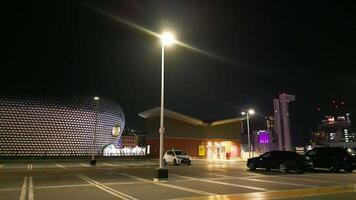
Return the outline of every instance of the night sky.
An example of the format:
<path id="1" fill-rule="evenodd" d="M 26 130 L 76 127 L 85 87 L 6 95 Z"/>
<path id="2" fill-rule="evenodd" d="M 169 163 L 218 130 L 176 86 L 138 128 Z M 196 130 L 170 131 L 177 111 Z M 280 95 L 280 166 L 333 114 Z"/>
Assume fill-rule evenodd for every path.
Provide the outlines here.
<path id="1" fill-rule="evenodd" d="M 142 122 L 137 113 L 160 105 L 160 75 L 161 49 L 159 39 L 153 36 L 124 24 L 93 10 L 88 5 L 105 10 L 109 13 L 158 33 L 166 29 L 174 31 L 179 40 L 195 47 L 226 59 L 219 59 L 199 53 L 177 45 L 166 49 L 166 108 L 205 120 L 221 119 L 239 116 L 242 109 L 252 107 L 260 114 L 252 120 L 252 129 L 259 129 L 264 116 L 272 114 L 273 106 L 272 99 L 282 92 L 296 94 L 296 102 L 291 103 L 291 120 L 294 143 L 299 145 L 306 141 L 309 132 L 315 128 L 323 115 L 348 112 L 356 114 L 356 74 L 354 69 L 356 64 L 356 32 L 355 7 L 350 0 L 342 3 L 319 1 L 142 1 L 135 0 L 119 1 L 108 0 L 101 1 L 17 1 L 13 3 L 1 3 L 1 56 L 0 89 L 1 93 L 32 94 L 39 95 L 46 93 L 61 95 L 97 95 L 115 100 L 123 109 L 130 127 L 138 130 L 142 129 Z M 339 109 L 331 109 L 333 100 L 345 102 Z"/>

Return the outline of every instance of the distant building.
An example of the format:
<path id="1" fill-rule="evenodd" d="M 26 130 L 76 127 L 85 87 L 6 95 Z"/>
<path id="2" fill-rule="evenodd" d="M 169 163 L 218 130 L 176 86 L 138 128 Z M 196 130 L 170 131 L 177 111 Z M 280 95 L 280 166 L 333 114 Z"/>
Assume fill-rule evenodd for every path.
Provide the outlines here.
<path id="1" fill-rule="evenodd" d="M 139 137 L 134 133 L 136 132 L 130 131 L 125 131 L 122 135 L 121 140 L 120 138 L 120 142 L 119 142 L 121 147 L 134 147 L 139 146 Z"/>
<path id="2" fill-rule="evenodd" d="M 347 115 L 334 117 L 335 116 L 325 116 L 325 119 L 321 121 L 321 122 L 318 126 L 316 131 L 311 132 L 311 138 L 312 144 L 319 145 L 334 145 L 337 143 L 349 143 L 356 142 L 355 134 L 352 129 L 351 123 L 350 116 L 349 114 L 345 114 Z"/>
<path id="3" fill-rule="evenodd" d="M 241 156 L 241 134 L 243 126 L 242 122 L 243 118 L 235 118 L 208 122 L 166 109 L 164 111 L 165 118 L 164 119 L 165 132 L 164 137 L 164 151 L 174 148 L 183 150 L 192 157 L 198 157 L 212 159 L 222 159 L 237 158 Z M 155 157 L 159 156 L 159 130 L 160 108 L 158 107 L 139 113 L 139 115 L 145 119 L 145 131 L 147 134 L 146 143 L 151 155 Z"/>

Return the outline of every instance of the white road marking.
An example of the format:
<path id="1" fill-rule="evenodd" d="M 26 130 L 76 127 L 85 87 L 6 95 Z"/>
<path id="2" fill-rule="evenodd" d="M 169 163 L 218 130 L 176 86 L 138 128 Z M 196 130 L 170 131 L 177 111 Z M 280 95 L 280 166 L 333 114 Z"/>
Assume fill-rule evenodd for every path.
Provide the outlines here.
<path id="1" fill-rule="evenodd" d="M 21 188 L 6 188 L 4 189 L 0 189 L 0 192 L 7 191 L 14 191 L 21 190 Z"/>
<path id="2" fill-rule="evenodd" d="M 150 182 L 156 185 L 157 185 L 161 186 L 175 189 L 185 191 L 202 195 L 210 196 L 214 195 L 218 195 L 216 194 L 199 190 L 189 188 L 175 185 L 168 184 L 166 183 L 154 182 L 150 180 L 142 178 L 135 176 L 130 175 L 125 173 L 122 173 L 120 174 L 134 179 L 137 180 L 144 182 Z"/>
<path id="3" fill-rule="evenodd" d="M 32 177 L 29 177 L 29 187 L 28 200 L 33 200 L 34 199 L 33 186 L 33 181 Z"/>
<path id="4" fill-rule="evenodd" d="M 47 186 L 42 186 L 34 187 L 34 189 L 52 189 L 61 188 L 65 188 L 69 187 L 67 188 L 76 187 L 81 187 L 90 186 L 90 184 L 74 184 L 72 185 L 63 185 Z"/>
<path id="5" fill-rule="evenodd" d="M 91 167 L 87 164 L 79 163 L 81 164 L 79 165 L 86 167 Z"/>
<path id="6" fill-rule="evenodd" d="M 302 177 L 298 177 L 282 176 L 275 177 L 278 178 L 284 179 L 297 180 L 311 182 L 329 183 L 333 183 L 333 184 L 337 183 L 336 181 L 332 181 L 317 179 L 314 178 L 316 177 L 307 178 L 309 176 L 302 175 Z M 305 178 L 303 178 L 304 176 Z"/>
<path id="7" fill-rule="evenodd" d="M 211 180 L 203 179 L 194 178 L 190 177 L 184 176 L 174 174 L 170 174 L 177 177 L 179 177 L 184 178 L 197 181 L 211 183 L 217 184 L 226 185 L 234 187 L 244 188 L 254 190 L 262 191 L 266 191 L 267 189 L 259 187 L 249 186 L 237 184 L 223 182 Z"/>
<path id="8" fill-rule="evenodd" d="M 315 187 L 315 186 L 304 184 L 289 183 L 285 182 L 275 181 L 267 180 L 263 180 L 252 178 L 240 178 L 244 180 L 259 182 L 268 183 L 278 184 L 285 185 L 295 186 L 304 187 Z"/>
<path id="9" fill-rule="evenodd" d="M 67 169 L 68 168 L 60 164 L 56 164 L 56 166 L 63 169 Z"/>
<path id="10" fill-rule="evenodd" d="M 207 173 L 211 175 L 220 177 L 229 179 L 244 178 L 246 178 L 244 177 L 240 177 L 232 176 L 225 175 L 213 173 Z M 257 174 L 255 175 L 251 175 L 245 177 L 247 177 L 253 178 L 260 177 L 264 177 L 261 175 L 257 175 Z"/>
<path id="11" fill-rule="evenodd" d="M 106 166 L 117 167 L 118 165 L 107 163 L 104 163 L 102 164 Z"/>
<path id="12" fill-rule="evenodd" d="M 26 196 L 27 181 L 27 177 L 25 177 L 24 180 L 21 191 L 19 200 L 25 200 Z"/>
<path id="13" fill-rule="evenodd" d="M 113 189 L 98 182 L 83 175 L 77 175 L 78 177 L 87 182 L 93 186 L 94 186 L 115 196 L 121 199 L 128 200 L 139 200 L 135 198 L 126 194 Z"/>
<path id="14" fill-rule="evenodd" d="M 27 167 L 27 171 L 31 171 L 32 167 L 32 164 L 28 164 Z"/>

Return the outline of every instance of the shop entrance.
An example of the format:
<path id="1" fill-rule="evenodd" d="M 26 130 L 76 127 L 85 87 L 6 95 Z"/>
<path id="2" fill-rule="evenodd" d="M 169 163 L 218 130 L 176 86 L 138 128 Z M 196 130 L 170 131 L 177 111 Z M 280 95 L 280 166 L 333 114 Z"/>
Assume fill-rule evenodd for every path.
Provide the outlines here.
<path id="1" fill-rule="evenodd" d="M 207 147 L 206 145 L 207 159 L 216 160 L 224 160 L 229 159 L 232 157 L 237 157 L 238 152 L 237 151 L 237 146 L 231 145 L 231 142 L 227 141 L 223 141 L 225 142 L 208 142 L 208 143 Z"/>

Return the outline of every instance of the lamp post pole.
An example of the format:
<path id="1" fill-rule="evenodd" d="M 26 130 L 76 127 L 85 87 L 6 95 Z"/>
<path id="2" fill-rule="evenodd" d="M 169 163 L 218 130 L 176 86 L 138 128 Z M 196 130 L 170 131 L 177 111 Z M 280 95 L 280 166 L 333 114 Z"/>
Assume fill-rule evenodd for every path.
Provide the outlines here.
<path id="1" fill-rule="evenodd" d="M 247 158 L 251 158 L 251 144 L 250 135 L 249 120 L 249 114 L 250 113 L 246 112 L 247 127 L 248 139 L 248 145 L 249 157 Z"/>
<path id="2" fill-rule="evenodd" d="M 164 43 L 162 43 L 162 50 L 161 69 L 161 98 L 160 117 L 160 127 L 159 131 L 160 135 L 160 141 L 159 158 L 159 168 L 163 168 L 163 154 L 164 144 L 163 142 L 165 130 L 164 125 Z"/>
<path id="3" fill-rule="evenodd" d="M 161 96 L 160 117 L 160 125 L 159 132 L 160 136 L 159 151 L 159 163 L 158 174 L 158 178 L 168 178 L 168 169 L 163 167 L 164 141 L 165 128 L 164 125 L 164 56 L 165 46 L 171 45 L 171 44 L 175 43 L 175 41 L 174 36 L 170 33 L 166 32 L 161 35 L 161 46 L 162 50 L 161 67 Z"/>
<path id="4" fill-rule="evenodd" d="M 246 115 L 247 128 L 248 140 L 248 154 L 249 152 L 248 158 L 251 158 L 251 145 L 250 132 L 250 128 L 249 121 L 250 115 L 254 115 L 255 113 L 256 112 L 252 109 L 249 109 L 249 110 L 245 112 L 246 111 L 241 112 L 242 115 Z"/>
<path id="5" fill-rule="evenodd" d="M 95 154 L 96 138 L 97 127 L 98 115 L 98 105 L 100 98 L 98 97 L 94 97 L 95 103 L 96 101 L 95 106 L 95 126 L 93 136 L 93 146 L 91 160 L 90 164 L 92 165 L 96 165 Z"/>

